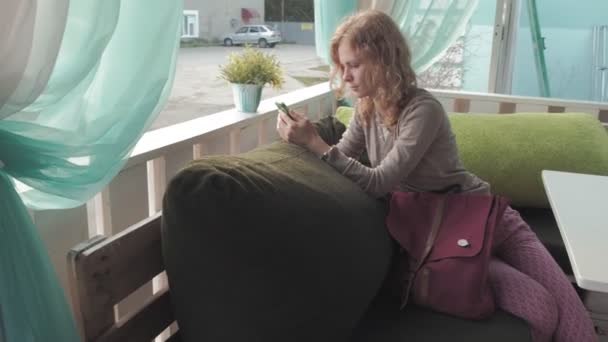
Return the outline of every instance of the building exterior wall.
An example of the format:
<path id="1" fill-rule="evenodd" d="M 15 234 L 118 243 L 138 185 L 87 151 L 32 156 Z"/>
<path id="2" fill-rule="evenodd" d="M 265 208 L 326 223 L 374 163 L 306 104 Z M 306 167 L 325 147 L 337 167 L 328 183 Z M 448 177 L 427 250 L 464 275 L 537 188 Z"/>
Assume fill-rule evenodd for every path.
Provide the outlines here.
<path id="1" fill-rule="evenodd" d="M 244 24 L 241 15 L 241 8 L 254 9 L 261 16 L 252 20 L 248 23 L 255 24 L 264 22 L 264 0 L 184 0 L 184 10 L 196 10 L 199 14 L 199 38 L 211 41 L 221 38 L 224 34 L 235 31 L 238 27 Z"/>
<path id="2" fill-rule="evenodd" d="M 277 28 L 281 32 L 282 38 L 284 43 L 292 43 L 306 45 L 315 45 L 315 37 L 314 22 L 265 22 L 270 26 Z"/>

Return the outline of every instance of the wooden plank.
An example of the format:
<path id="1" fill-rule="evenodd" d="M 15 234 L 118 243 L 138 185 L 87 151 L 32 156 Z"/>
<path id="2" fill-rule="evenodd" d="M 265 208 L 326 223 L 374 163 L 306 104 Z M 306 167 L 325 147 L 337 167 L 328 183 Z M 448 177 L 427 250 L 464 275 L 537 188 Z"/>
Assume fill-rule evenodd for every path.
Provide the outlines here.
<path id="1" fill-rule="evenodd" d="M 509 113 L 515 113 L 516 109 L 516 104 L 511 102 L 500 102 L 499 107 L 498 113 L 502 114 Z"/>
<path id="2" fill-rule="evenodd" d="M 195 160 L 199 159 L 205 155 L 208 154 L 208 149 L 207 145 L 203 142 L 202 143 L 198 143 L 193 145 L 193 159 Z"/>
<path id="3" fill-rule="evenodd" d="M 90 238 L 88 241 L 78 244 L 69 251 L 67 257 L 69 294 L 70 294 L 72 309 L 75 316 L 76 324 L 82 338 L 86 340 L 84 317 L 84 306 L 88 304 L 85 291 L 86 287 L 80 280 L 78 273 L 77 261 L 85 250 L 90 248 L 104 241 L 107 237 L 100 235 Z M 113 310 L 111 305 L 104 308 L 99 308 L 101 315 L 99 318 L 99 324 L 102 326 L 110 327 L 114 320 Z M 88 316 L 92 310 L 88 309 L 87 314 Z"/>
<path id="4" fill-rule="evenodd" d="M 599 113 L 599 109 L 594 107 L 571 106 L 570 106 L 566 107 L 565 108 L 565 112 L 572 113 L 585 113 L 590 114 L 597 118 L 598 118 Z"/>
<path id="5" fill-rule="evenodd" d="M 167 272 L 163 272 L 154 278 L 152 286 L 153 294 L 159 293 L 168 289 L 168 279 L 166 273 Z M 166 340 L 171 334 L 173 330 L 167 328 L 158 336 L 154 340 L 154 342 L 162 342 Z"/>
<path id="6" fill-rule="evenodd" d="M 149 298 L 142 309 L 130 315 L 128 315 L 114 325 L 98 339 L 94 342 L 148 342 L 152 340 L 175 321 L 170 295 L 168 289 L 166 289 Z"/>
<path id="7" fill-rule="evenodd" d="M 263 120 L 258 120 L 255 124 L 245 127 L 241 129 L 240 136 L 240 144 L 239 153 L 247 152 L 259 146 L 260 122 Z"/>
<path id="8" fill-rule="evenodd" d="M 517 103 L 517 107 L 518 113 L 547 113 L 548 111 L 548 107 L 547 105 L 539 104 L 521 103 Z"/>
<path id="9" fill-rule="evenodd" d="M 111 232 L 105 232 L 104 235 L 113 235 L 141 221 L 149 216 L 148 201 L 147 163 L 124 169 L 112 179 L 109 185 L 109 202 L 111 209 L 111 223 L 112 228 Z"/>
<path id="10" fill-rule="evenodd" d="M 240 127 L 232 130 L 231 131 L 229 135 L 230 138 L 229 143 L 229 153 L 232 154 L 236 154 L 240 153 L 241 143 L 240 137 L 241 131 Z"/>
<path id="11" fill-rule="evenodd" d="M 258 143 L 257 141 L 258 146 L 262 146 L 268 143 L 268 130 L 267 121 L 269 120 L 265 119 L 267 120 L 260 120 L 258 123 Z"/>
<path id="12" fill-rule="evenodd" d="M 471 101 L 480 101 L 503 102 L 511 102 L 521 104 L 541 105 L 547 107 L 551 105 L 556 106 L 561 106 L 565 107 L 572 106 L 578 106 L 593 107 L 603 109 L 608 109 L 608 104 L 600 102 L 596 102 L 575 100 L 568 100 L 551 98 L 547 98 L 524 96 L 507 95 L 497 94 L 492 94 L 477 92 L 472 92 L 435 89 L 427 89 L 435 96 L 439 98 L 468 99 Z"/>
<path id="13" fill-rule="evenodd" d="M 437 99 L 442 105 L 445 111 L 449 113 L 453 112 L 454 106 L 454 101 L 452 98 L 438 97 L 437 98 Z"/>
<path id="14" fill-rule="evenodd" d="M 551 113 L 563 113 L 565 112 L 565 108 L 561 106 L 548 106 L 548 112 Z"/>
<path id="15" fill-rule="evenodd" d="M 166 161 L 164 157 L 160 157 L 155 159 L 154 159 L 147 162 L 147 171 L 148 193 L 148 212 L 151 217 L 162 209 L 162 201 L 166 186 L 167 181 L 166 172 Z"/>
<path id="16" fill-rule="evenodd" d="M 127 168 L 167 154 L 165 150 L 172 148 L 188 147 L 202 140 L 206 140 L 216 134 L 224 134 L 226 130 L 245 127 L 254 124 L 260 118 L 268 119 L 276 115 L 275 101 L 281 101 L 293 105 L 333 95 L 327 82 L 309 87 L 306 87 L 275 97 L 261 101 L 257 114 L 237 112 L 234 108 L 173 125 L 146 132 L 136 145 L 127 164 Z"/>
<path id="17" fill-rule="evenodd" d="M 183 148 L 176 149 L 167 153 L 164 158 L 165 160 L 165 172 L 164 177 L 166 184 L 180 171 L 190 162 L 194 159 L 193 154 L 195 145 Z M 164 194 L 164 188 L 161 193 L 161 199 Z M 160 210 L 160 206 L 158 209 Z"/>
<path id="18" fill-rule="evenodd" d="M 111 235 L 112 229 L 112 223 L 109 187 L 105 187 L 102 191 L 96 194 L 92 199 L 87 202 L 88 227 L 89 237 L 93 237 L 99 235 Z"/>
<path id="19" fill-rule="evenodd" d="M 102 243 L 83 253 L 82 264 L 87 267 L 84 274 L 96 284 L 95 288 L 104 291 L 114 299 L 114 303 L 117 303 L 142 286 L 164 270 L 164 264 L 162 259 L 160 230 L 161 220 L 161 212 L 156 214 L 114 236 Z"/>
<path id="20" fill-rule="evenodd" d="M 470 101 L 467 110 L 468 113 L 491 114 L 495 114 L 499 113 L 500 107 L 499 109 L 500 102 L 497 102 L 477 100 L 475 101 Z"/>
<path id="21" fill-rule="evenodd" d="M 599 110 L 598 117 L 600 121 L 604 123 L 608 123 L 608 109 L 604 109 L 606 110 Z"/>
<path id="22" fill-rule="evenodd" d="M 111 182 L 109 186 L 112 227 L 112 235 L 120 232 L 136 224 L 149 217 L 149 203 L 148 172 L 147 163 L 123 169 Z M 140 308 L 142 304 L 148 297 L 152 295 L 152 286 L 150 285 L 140 289 L 134 294 L 129 293 L 129 297 L 120 302 L 115 308 L 116 317 L 122 317 L 127 313 Z"/>
<path id="23" fill-rule="evenodd" d="M 323 116 L 323 103 L 325 99 L 326 98 L 322 98 L 318 100 L 317 105 L 317 111 L 316 120 L 320 120 Z"/>
<path id="24" fill-rule="evenodd" d="M 459 113 L 468 113 L 470 108 L 470 100 L 468 99 L 458 98 L 454 100 L 453 109 L 453 111 Z"/>
<path id="25" fill-rule="evenodd" d="M 80 251 L 70 251 L 70 261 L 73 271 L 72 275 L 77 283 L 78 295 L 81 310 L 84 329 L 87 339 L 91 340 L 106 331 L 114 322 L 114 305 L 123 299 L 164 270 L 161 252 L 160 229 L 161 215 L 159 213 L 147 219 L 100 243 L 87 247 Z"/>
<path id="26" fill-rule="evenodd" d="M 279 135 L 276 129 L 277 117 L 275 114 L 275 116 L 270 118 L 266 120 L 265 124 L 266 128 L 266 132 L 268 133 L 267 138 L 267 142 L 265 143 L 270 143 L 275 141 L 279 139 Z"/>

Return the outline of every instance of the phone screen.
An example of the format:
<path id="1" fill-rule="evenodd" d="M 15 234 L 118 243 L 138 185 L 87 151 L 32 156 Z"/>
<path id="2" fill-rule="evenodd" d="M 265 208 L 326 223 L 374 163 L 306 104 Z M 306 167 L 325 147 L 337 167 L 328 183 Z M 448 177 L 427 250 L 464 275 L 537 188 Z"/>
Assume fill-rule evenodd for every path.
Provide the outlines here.
<path id="1" fill-rule="evenodd" d="M 289 111 L 289 108 L 284 103 L 280 102 L 275 102 L 276 106 L 282 111 L 290 118 L 293 120 L 295 120 L 292 116 Z"/>

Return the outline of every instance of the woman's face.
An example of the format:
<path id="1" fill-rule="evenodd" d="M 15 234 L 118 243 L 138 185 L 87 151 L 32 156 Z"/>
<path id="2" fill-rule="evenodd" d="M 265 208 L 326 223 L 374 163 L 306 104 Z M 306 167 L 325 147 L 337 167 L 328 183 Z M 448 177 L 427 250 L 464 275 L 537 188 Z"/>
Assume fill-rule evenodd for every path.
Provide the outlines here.
<path id="1" fill-rule="evenodd" d="M 340 43 L 338 50 L 339 59 L 342 69 L 342 77 L 343 81 L 351 90 L 353 94 L 359 98 L 373 96 L 374 94 L 373 88 L 366 79 L 365 75 L 370 67 L 368 60 L 359 51 L 352 48 L 350 43 L 344 38 Z"/>

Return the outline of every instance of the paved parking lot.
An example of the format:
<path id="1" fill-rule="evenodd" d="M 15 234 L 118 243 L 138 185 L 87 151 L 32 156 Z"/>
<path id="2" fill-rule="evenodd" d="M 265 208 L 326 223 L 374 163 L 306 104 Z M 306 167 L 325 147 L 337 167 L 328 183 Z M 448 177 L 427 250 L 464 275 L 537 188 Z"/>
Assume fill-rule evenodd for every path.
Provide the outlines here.
<path id="1" fill-rule="evenodd" d="M 230 85 L 226 81 L 218 79 L 219 71 L 218 66 L 226 62 L 229 53 L 242 51 L 243 47 L 230 47 L 212 46 L 214 47 L 181 48 L 179 52 L 176 74 L 171 94 L 168 103 L 152 125 L 150 130 L 167 126 L 224 110 L 233 107 L 232 93 Z M 276 54 L 281 62 L 285 72 L 285 83 L 282 89 L 275 90 L 268 86 L 263 89 L 262 97 L 267 98 L 292 91 L 304 86 L 293 76 L 323 77 L 328 76 L 326 72 L 311 69 L 326 64 L 317 57 L 314 46 L 287 44 L 280 44 L 273 48 L 266 49 L 262 51 Z"/>

